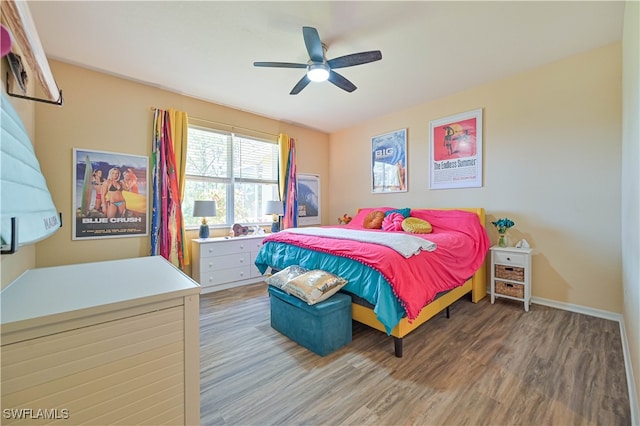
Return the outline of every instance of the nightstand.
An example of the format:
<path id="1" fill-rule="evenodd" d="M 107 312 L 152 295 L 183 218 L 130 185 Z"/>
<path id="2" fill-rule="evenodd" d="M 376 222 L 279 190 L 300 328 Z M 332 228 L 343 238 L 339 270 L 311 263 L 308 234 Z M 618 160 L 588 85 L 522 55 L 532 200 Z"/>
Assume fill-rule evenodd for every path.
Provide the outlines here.
<path id="1" fill-rule="evenodd" d="M 491 303 L 495 303 L 495 298 L 498 297 L 520 301 L 524 302 L 524 308 L 528 313 L 531 296 L 531 255 L 534 249 L 528 248 L 521 248 L 492 246 L 491 251 Z"/>

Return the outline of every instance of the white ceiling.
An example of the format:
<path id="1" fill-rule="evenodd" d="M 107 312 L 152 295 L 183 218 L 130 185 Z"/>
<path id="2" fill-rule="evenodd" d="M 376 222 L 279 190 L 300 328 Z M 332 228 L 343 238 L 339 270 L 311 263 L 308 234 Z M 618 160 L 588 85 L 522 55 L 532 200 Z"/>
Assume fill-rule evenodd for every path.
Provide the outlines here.
<path id="1" fill-rule="evenodd" d="M 318 2 L 178 1 L 41 1 L 29 1 L 29 7 L 48 57 L 224 105 L 327 132 L 333 132 L 360 122 L 416 105 L 572 55 L 621 40 L 624 2 L 561 2 L 543 1 L 521 2 L 333 1 Z M 339 71 L 359 88 L 352 93 L 347 93 L 328 82 L 311 84 L 294 97 L 288 93 L 304 73 L 303 69 L 255 68 L 253 61 L 307 62 L 308 58 L 302 35 L 302 26 L 315 26 L 328 49 L 327 59 L 361 51 L 381 50 L 383 59 L 373 63 L 343 69 Z"/>

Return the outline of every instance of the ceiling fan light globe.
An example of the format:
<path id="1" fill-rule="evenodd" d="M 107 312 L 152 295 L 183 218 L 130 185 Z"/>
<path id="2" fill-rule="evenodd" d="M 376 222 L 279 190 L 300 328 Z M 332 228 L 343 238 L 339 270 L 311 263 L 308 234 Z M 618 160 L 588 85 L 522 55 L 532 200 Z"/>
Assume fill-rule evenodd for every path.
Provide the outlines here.
<path id="1" fill-rule="evenodd" d="M 329 76 L 329 67 L 325 64 L 312 64 L 308 66 L 307 76 L 311 81 L 318 82 L 326 81 Z"/>

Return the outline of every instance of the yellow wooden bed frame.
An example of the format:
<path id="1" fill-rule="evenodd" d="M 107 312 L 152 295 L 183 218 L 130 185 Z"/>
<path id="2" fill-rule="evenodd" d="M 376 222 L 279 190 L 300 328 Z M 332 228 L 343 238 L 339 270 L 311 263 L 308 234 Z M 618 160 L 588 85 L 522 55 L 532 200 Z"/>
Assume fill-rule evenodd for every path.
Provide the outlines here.
<path id="1" fill-rule="evenodd" d="M 472 292 L 472 302 L 476 303 L 486 296 L 487 285 L 486 276 L 486 265 L 484 262 L 480 269 L 468 280 L 463 285 L 452 290 L 443 295 L 424 307 L 416 319 L 410 323 L 405 316 L 396 327 L 392 330 L 391 334 L 394 338 L 395 355 L 402 358 L 402 338 L 431 318 L 440 312 L 446 309 L 456 301 L 468 293 Z M 386 333 L 386 330 L 382 323 L 378 320 L 373 309 L 354 303 L 352 305 L 352 319 Z M 435 209 L 438 210 L 459 210 L 471 212 L 477 214 L 481 225 L 485 228 L 485 213 L 484 208 L 460 208 L 456 209 Z"/>

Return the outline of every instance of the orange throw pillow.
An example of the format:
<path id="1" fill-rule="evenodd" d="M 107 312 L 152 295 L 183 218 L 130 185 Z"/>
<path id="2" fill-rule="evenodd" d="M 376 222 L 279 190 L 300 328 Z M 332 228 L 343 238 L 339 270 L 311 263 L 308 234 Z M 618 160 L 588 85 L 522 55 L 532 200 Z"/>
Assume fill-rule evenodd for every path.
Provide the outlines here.
<path id="1" fill-rule="evenodd" d="M 365 218 L 363 224 L 364 228 L 371 229 L 382 229 L 382 223 L 385 217 L 385 212 L 378 210 L 376 210 L 369 213 Z"/>

